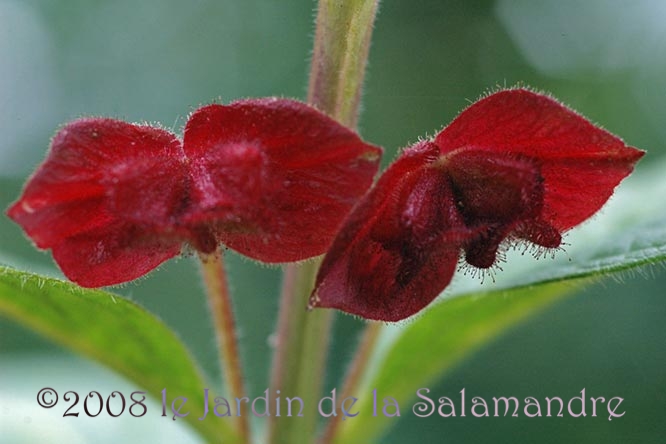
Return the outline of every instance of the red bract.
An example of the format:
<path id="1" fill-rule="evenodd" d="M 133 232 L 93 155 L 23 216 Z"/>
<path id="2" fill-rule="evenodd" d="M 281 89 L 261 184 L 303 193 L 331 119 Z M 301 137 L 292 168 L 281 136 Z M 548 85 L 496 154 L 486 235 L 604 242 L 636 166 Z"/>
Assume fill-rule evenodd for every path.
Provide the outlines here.
<path id="1" fill-rule="evenodd" d="M 8 215 L 21 226 L 40 248 L 53 250 L 54 258 L 67 277 L 83 286 L 92 287 L 117 284 L 137 278 L 179 253 L 184 241 L 203 253 L 213 253 L 220 242 L 252 258 L 266 262 L 284 262 L 304 259 L 324 253 L 341 221 L 358 198 L 367 190 L 378 167 L 381 150 L 362 141 L 355 133 L 303 103 L 284 99 L 257 99 L 236 102 L 229 105 L 210 105 L 197 110 L 187 122 L 182 143 L 172 134 L 162 129 L 102 118 L 82 119 L 66 125 L 54 136 L 48 156 L 28 182 L 20 199 L 8 209 Z"/>
<path id="2" fill-rule="evenodd" d="M 411 316 L 429 304 L 450 282 L 462 250 L 466 262 L 474 267 L 489 268 L 498 261 L 496 255 L 500 244 L 528 241 L 545 248 L 558 248 L 562 233 L 592 216 L 609 198 L 620 181 L 630 173 L 643 152 L 625 145 L 622 140 L 599 128 L 551 98 L 523 89 L 497 92 L 471 105 L 431 141 L 422 142 L 406 150 L 351 213 L 333 243 L 322 264 L 310 302 L 310 306 L 336 308 L 370 319 L 396 321 Z"/>

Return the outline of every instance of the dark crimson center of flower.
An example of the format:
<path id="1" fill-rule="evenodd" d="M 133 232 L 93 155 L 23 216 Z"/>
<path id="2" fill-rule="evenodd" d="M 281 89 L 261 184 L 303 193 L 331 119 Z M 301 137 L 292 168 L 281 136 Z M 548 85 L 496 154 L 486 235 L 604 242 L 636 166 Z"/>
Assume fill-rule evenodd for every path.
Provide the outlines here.
<path id="1" fill-rule="evenodd" d="M 461 150 L 447 157 L 445 168 L 451 180 L 456 203 L 467 225 L 504 224 L 520 219 L 535 217 L 540 213 L 543 203 L 543 181 L 538 166 L 530 160 L 518 158 L 514 156 L 479 150 Z"/>
<path id="2" fill-rule="evenodd" d="M 477 149 L 461 149 L 446 156 L 441 164 L 450 178 L 456 205 L 466 225 L 474 234 L 464 247 L 468 264 L 481 268 L 487 268 L 495 264 L 498 247 L 506 237 L 523 238 L 547 247 L 557 247 L 561 240 L 558 231 L 539 219 L 543 207 L 544 193 L 543 179 L 539 167 L 534 160 L 511 154 L 499 153 Z"/>

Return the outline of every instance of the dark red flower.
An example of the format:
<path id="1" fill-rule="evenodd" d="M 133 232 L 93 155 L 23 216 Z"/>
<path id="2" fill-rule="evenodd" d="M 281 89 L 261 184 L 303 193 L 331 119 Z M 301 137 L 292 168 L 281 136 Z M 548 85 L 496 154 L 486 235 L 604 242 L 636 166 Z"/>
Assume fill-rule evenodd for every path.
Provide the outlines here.
<path id="1" fill-rule="evenodd" d="M 213 253 L 220 242 L 254 259 L 266 262 L 284 262 L 305 259 L 325 252 L 345 215 L 371 184 L 378 167 L 381 149 L 365 143 L 352 131 L 305 104 L 291 100 L 271 98 L 239 101 L 226 106 L 216 104 L 203 107 L 192 114 L 186 125 L 182 144 L 175 135 L 158 128 L 102 118 L 81 119 L 65 126 L 54 137 L 47 158 L 27 183 L 20 199 L 8 209 L 8 215 L 23 228 L 39 248 L 52 249 L 56 261 L 68 278 L 86 287 L 112 285 L 137 278 L 179 253 L 184 241 L 203 253 Z"/>
<path id="2" fill-rule="evenodd" d="M 471 105 L 431 141 L 422 142 L 406 150 L 350 214 L 334 241 L 321 266 L 310 306 L 336 308 L 370 319 L 396 321 L 414 314 L 430 303 L 450 282 L 462 250 L 467 264 L 480 268 L 494 266 L 499 245 L 528 241 L 545 248 L 560 247 L 562 233 L 586 220 L 601 208 L 621 180 L 629 174 L 644 152 L 625 145 L 622 140 L 593 124 L 551 98 L 522 88 L 497 92 Z"/>

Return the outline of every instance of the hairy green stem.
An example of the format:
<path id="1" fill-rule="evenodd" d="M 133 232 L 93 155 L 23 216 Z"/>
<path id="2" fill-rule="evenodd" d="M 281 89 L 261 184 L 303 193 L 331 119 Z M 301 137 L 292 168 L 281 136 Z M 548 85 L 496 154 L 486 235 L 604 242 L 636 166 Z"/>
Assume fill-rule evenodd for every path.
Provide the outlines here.
<path id="1" fill-rule="evenodd" d="M 317 15 L 315 43 L 311 68 L 308 96 L 308 102 L 316 106 L 350 128 L 356 127 L 363 84 L 374 20 L 379 0 L 320 0 Z"/>
<path id="2" fill-rule="evenodd" d="M 292 417 L 286 417 L 287 402 L 280 404 L 284 414 L 280 417 L 271 416 L 268 421 L 268 443 L 283 444 L 315 442 L 319 415 L 316 410 L 325 374 L 325 365 L 334 313 L 328 309 L 305 312 L 320 260 L 300 264 L 287 265 L 285 269 L 271 378 L 271 387 L 276 396 L 279 389 L 281 397 L 300 397 L 303 401 L 304 407 L 303 417 L 296 417 L 298 411 L 292 411 Z M 379 0 L 319 0 L 315 39 L 308 93 L 308 102 L 350 128 L 356 128 L 362 88 L 373 25 Z"/>

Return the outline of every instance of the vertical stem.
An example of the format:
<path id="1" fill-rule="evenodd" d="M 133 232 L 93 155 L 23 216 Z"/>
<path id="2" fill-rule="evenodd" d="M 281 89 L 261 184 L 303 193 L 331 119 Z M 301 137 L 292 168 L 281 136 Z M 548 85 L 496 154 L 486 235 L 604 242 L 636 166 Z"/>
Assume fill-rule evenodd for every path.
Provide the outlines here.
<path id="1" fill-rule="evenodd" d="M 275 444 L 307 443 L 315 441 L 318 415 L 316 410 L 322 387 L 333 315 L 332 310 L 317 310 L 305 313 L 305 308 L 313 286 L 320 260 L 299 264 L 290 264 L 285 267 L 271 383 L 274 394 L 279 389 L 281 397 L 299 397 L 303 399 L 304 409 L 303 417 L 296 417 L 298 412 L 292 412 L 293 418 L 288 418 L 284 409 L 281 417 L 270 416 L 268 424 L 268 442 Z M 362 87 L 374 20 L 379 0 L 319 0 L 315 39 L 308 94 L 308 102 L 350 128 L 356 128 Z"/>
<path id="2" fill-rule="evenodd" d="M 308 94 L 308 102 L 316 106 L 350 128 L 356 127 L 363 84 L 374 20 L 378 6 L 379 0 L 319 0 L 315 39 Z"/>
<path id="3" fill-rule="evenodd" d="M 220 365 L 224 378 L 225 385 L 231 398 L 242 398 L 245 394 L 242 369 L 236 334 L 236 330 L 233 310 L 225 268 L 222 254 L 213 254 L 209 255 L 200 255 L 202 273 L 219 349 Z M 235 417 L 240 438 L 242 444 L 250 443 L 250 432 L 248 420 L 248 412 L 239 412 Z"/>
<path id="4" fill-rule="evenodd" d="M 275 444 L 306 443 L 311 442 L 316 434 L 317 418 L 317 404 L 325 369 L 325 361 L 333 315 L 331 310 L 306 311 L 307 302 L 314 284 L 314 279 L 321 260 L 317 260 L 299 264 L 290 264 L 285 267 L 281 301 L 271 378 L 272 393 L 284 400 L 286 397 L 303 399 L 303 417 L 297 417 L 300 407 L 297 401 L 293 403 L 292 417 L 287 417 L 288 403 L 281 403 L 281 417 L 270 416 L 268 424 L 268 442 Z"/>
<path id="5" fill-rule="evenodd" d="M 358 346 L 352 363 L 348 370 L 343 387 L 339 395 L 339 399 L 344 399 L 352 396 L 357 397 L 361 396 L 357 393 L 359 384 L 364 373 L 382 328 L 382 324 L 377 322 L 371 322 L 366 325 L 360 342 Z M 329 444 L 333 442 L 339 428 L 341 416 L 331 416 L 319 444 Z"/>

